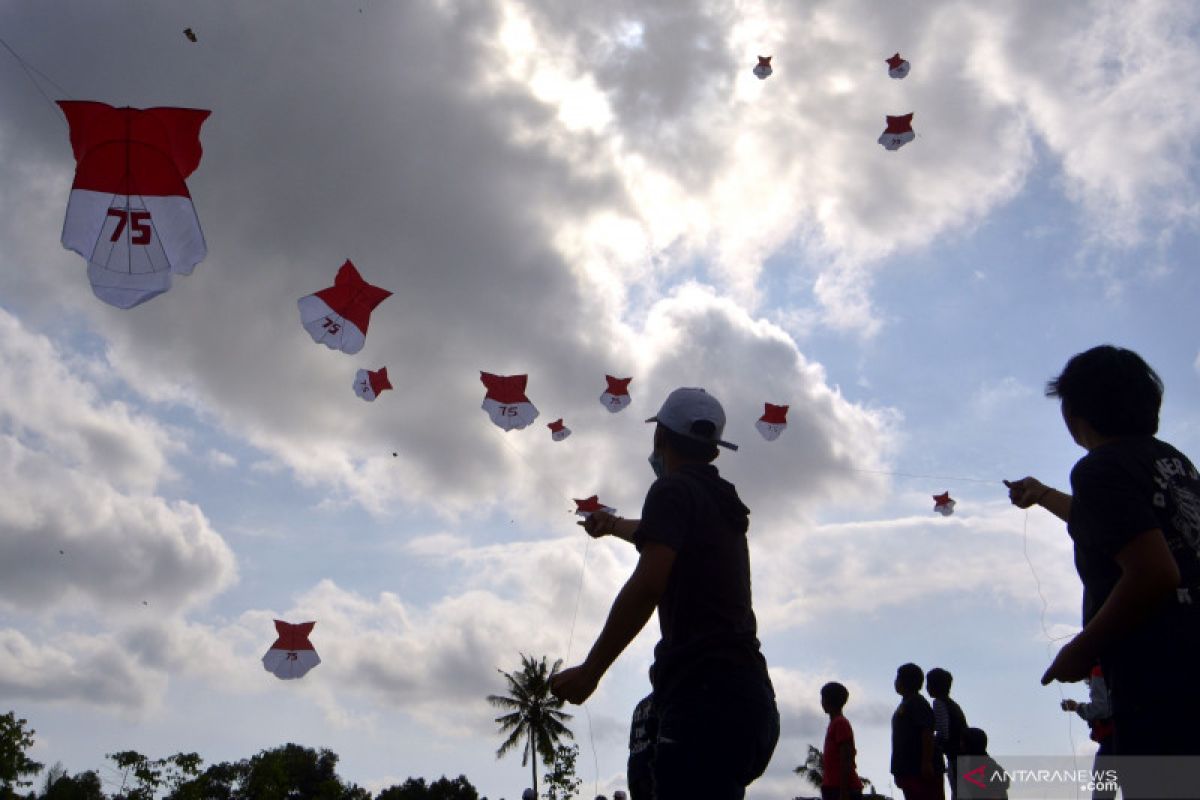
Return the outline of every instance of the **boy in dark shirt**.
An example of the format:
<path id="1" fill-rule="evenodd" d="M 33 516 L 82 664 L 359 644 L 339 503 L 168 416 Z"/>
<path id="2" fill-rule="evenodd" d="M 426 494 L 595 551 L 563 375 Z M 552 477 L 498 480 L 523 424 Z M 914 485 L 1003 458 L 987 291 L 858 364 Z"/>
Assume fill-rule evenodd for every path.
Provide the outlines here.
<path id="1" fill-rule="evenodd" d="M 949 695 L 953 679 L 951 673 L 941 668 L 933 668 L 926 674 L 926 685 L 929 696 L 933 698 L 932 705 L 935 722 L 935 746 L 939 760 L 944 757 L 946 774 L 949 783 L 951 800 L 957 798 L 956 779 L 957 775 L 956 762 L 959 753 L 962 731 L 968 727 L 963 710 Z"/>
<path id="2" fill-rule="evenodd" d="M 1195 666 L 1200 657 L 1200 474 L 1183 453 L 1156 438 L 1163 387 L 1158 375 L 1135 352 L 1106 345 L 1072 356 L 1061 374 L 1047 384 L 1047 396 L 1060 398 L 1063 418 L 1071 437 L 1088 452 L 1071 471 L 1072 495 L 1047 487 L 1032 477 L 1008 482 L 1010 500 L 1021 509 L 1040 504 L 1064 521 L 1074 544 L 1076 567 L 1083 585 L 1083 631 L 1060 650 L 1041 682 L 1083 680 L 1099 659 L 1109 688 L 1114 726 L 1114 755 L 1200 755 L 1200 693 L 1193 688 Z M 1141 796 L 1141 789 L 1123 787 L 1127 797 Z"/>
<path id="3" fill-rule="evenodd" d="M 924 680 L 924 673 L 917 664 L 908 663 L 898 667 L 894 685 L 896 692 L 903 697 L 892 718 L 892 746 L 891 769 L 896 785 L 903 791 L 905 800 L 944 800 L 942 777 L 934 744 L 934 715 L 928 702 L 920 693 Z"/>
<path id="4" fill-rule="evenodd" d="M 742 800 L 746 786 L 763 773 L 779 738 L 779 716 L 765 661 L 759 647 L 751 598 L 747 532 L 749 511 L 712 464 L 720 446 L 737 449 L 721 439 L 726 417 L 719 402 L 700 388 L 680 388 L 671 393 L 651 422 L 657 423 L 650 463 L 657 478 L 648 491 L 640 520 L 625 520 L 595 512 L 583 524 L 590 536 L 614 535 L 633 543 L 641 554 L 633 574 L 619 593 L 600 634 L 583 664 L 560 672 L 550 681 L 554 694 L 577 705 L 590 697 L 602 675 L 657 609 L 662 635 L 655 649 L 653 707 L 659 723 L 653 766 L 655 800 Z"/>

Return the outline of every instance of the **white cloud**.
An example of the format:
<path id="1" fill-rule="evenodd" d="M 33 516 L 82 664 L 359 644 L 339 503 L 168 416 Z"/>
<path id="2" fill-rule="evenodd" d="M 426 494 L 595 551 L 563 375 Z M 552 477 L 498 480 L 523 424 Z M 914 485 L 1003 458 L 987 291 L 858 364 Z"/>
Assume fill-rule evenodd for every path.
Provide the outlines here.
<path id="1" fill-rule="evenodd" d="M 149 417 L 131 411 L 124 403 L 104 401 L 93 384 L 71 374 L 62 356 L 48 340 L 25 329 L 15 317 L 0 309 L 0 369 L 8 385 L 22 388 L 0 396 L 0 485 L 7 487 L 0 510 L 0 606 L 40 611 L 100 609 L 121 615 L 139 614 L 149 602 L 160 612 L 192 607 L 207 600 L 236 580 L 234 556 L 196 505 L 183 501 L 169 502 L 150 493 L 170 470 L 166 454 L 173 446 L 165 428 Z"/>
<path id="2" fill-rule="evenodd" d="M 0 692 L 6 697 L 123 710 L 141 710 L 152 704 L 165 688 L 165 675 L 142 668 L 116 639 L 109 634 L 87 635 L 60 632 L 51 644 L 36 644 L 19 631 L 0 628 Z"/>

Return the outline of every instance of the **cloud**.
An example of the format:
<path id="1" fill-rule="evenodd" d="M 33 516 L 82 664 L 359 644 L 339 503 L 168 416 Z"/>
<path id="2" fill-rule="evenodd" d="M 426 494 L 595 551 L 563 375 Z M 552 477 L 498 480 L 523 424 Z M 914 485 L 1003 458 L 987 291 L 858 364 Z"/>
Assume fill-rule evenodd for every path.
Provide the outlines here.
<path id="1" fill-rule="evenodd" d="M 65 358 L 46 338 L 29 332 L 15 317 L 0 308 L 0 371 L 15 390 L 0 396 L 0 485 L 6 486 L 6 501 L 0 505 L 0 607 L 44 612 L 97 610 L 124 615 L 143 613 L 147 602 L 159 613 L 193 607 L 208 600 L 236 580 L 235 557 L 195 503 L 171 501 L 149 494 L 170 471 L 166 453 L 174 447 L 165 427 L 122 403 L 103 400 L 98 387 L 74 374 Z"/>
<path id="2" fill-rule="evenodd" d="M 1079 586 L 1071 566 L 1070 541 L 1047 515 L 1032 514 L 1019 523 L 1007 505 L 987 504 L 971 514 L 961 501 L 953 517 L 908 517 L 822 525 L 796 531 L 785 541 L 767 546 L 752 546 L 758 620 L 765 631 L 778 633 L 833 614 L 871 615 L 884 609 L 912 607 L 928 599 L 969 595 L 975 602 L 1024 605 L 1041 616 L 1043 596 L 1048 607 L 1044 619 L 1048 625 L 1078 620 Z M 855 587 L 850 593 L 838 587 Z"/>
<path id="3" fill-rule="evenodd" d="M 30 701 L 44 701 L 119 710 L 140 710 L 152 704 L 165 688 L 166 676 L 140 667 L 115 638 L 108 634 L 86 635 L 61 632 L 55 636 L 53 644 L 36 644 L 19 631 L 0 628 L 0 690 L 5 696 Z"/>

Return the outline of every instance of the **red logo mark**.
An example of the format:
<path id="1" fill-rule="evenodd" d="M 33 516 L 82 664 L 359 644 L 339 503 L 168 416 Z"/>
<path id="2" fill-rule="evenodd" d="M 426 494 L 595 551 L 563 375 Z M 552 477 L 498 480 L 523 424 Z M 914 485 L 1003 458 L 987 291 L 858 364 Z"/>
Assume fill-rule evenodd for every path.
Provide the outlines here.
<path id="1" fill-rule="evenodd" d="M 987 788 L 987 785 L 984 781 L 984 777 L 986 765 L 982 765 L 965 773 L 961 777 L 965 780 L 980 788 Z"/>

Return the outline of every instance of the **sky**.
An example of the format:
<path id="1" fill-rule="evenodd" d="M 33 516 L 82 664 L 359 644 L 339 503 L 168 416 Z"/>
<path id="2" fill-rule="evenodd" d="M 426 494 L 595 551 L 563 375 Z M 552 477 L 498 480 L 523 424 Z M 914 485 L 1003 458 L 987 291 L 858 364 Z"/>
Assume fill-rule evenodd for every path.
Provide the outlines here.
<path id="1" fill-rule="evenodd" d="M 947 667 L 969 722 L 988 731 L 992 754 L 1091 754 L 1086 728 L 1057 707 L 1086 689 L 1038 684 L 1057 646 L 1078 629 L 1081 594 L 1063 524 L 1010 506 L 1000 479 L 1031 475 L 1064 489 L 1079 451 L 1042 388 L 1074 353 L 1105 342 L 1137 349 L 1166 382 L 1160 438 L 1200 454 L 1200 290 L 1196 132 L 1200 129 L 1200 6 L 1164 0 L 1077 3 L 640 1 L 603 3 L 484 0 L 210 3 L 4 0 L 0 11 L 0 58 L 0 639 L 0 710 L 13 710 L 37 731 L 33 759 L 116 779 L 103 754 L 132 748 L 155 758 L 195 750 L 210 764 L 290 742 L 337 751 L 343 777 L 375 790 L 414 776 L 465 775 L 492 800 L 518 797 L 529 776 L 518 755 L 497 759 L 496 712 L 485 702 L 526 654 L 578 663 L 637 557 L 623 541 L 588 539 L 574 523 L 572 499 L 593 495 L 635 518 L 650 482 L 651 416 L 673 387 L 703 386 L 723 401 L 736 451 L 716 462 L 749 506 L 754 605 L 784 724 L 769 770 L 747 793 L 756 800 L 807 792 L 792 771 L 825 733 L 817 690 L 829 679 L 848 685 L 860 772 L 890 793 L 887 770 L 896 666 Z M 212 109 L 201 131 L 204 159 L 187 183 L 208 244 L 208 257 L 167 293 L 127 311 L 93 297 L 82 258 L 59 244 L 75 166 L 63 117 L 53 99 Z M 630 711 L 644 694 L 658 626 L 653 619 L 572 719 L 585 795 L 622 789 Z M 393 295 L 374 312 L 364 350 L 349 356 L 313 343 L 300 326 L 296 299 L 328 286 L 346 258 Z M 276 619 L 317 621 L 312 640 L 324 662 L 300 681 L 279 681 L 261 667 Z M 542 413 L 529 429 L 502 433 L 481 409 L 480 371 L 529 375 L 528 395 Z M 395 390 L 367 405 L 350 390 L 355 371 L 387 365 Z M 912 113 L 916 140 L 892 153 L 876 144 L 887 115 Z M 597 402 L 607 374 L 632 377 L 630 408 L 611 415 Z M 766 443 L 753 427 L 766 402 L 790 405 L 787 431 Z M 913 64 L 906 80 L 889 79 L 884 59 L 898 51 Z M 958 503 L 950 518 L 933 513 L 932 495 L 949 490 Z M 557 444 L 543 425 L 561 416 L 575 433 Z M 755 56 L 771 54 L 774 75 L 758 81 Z"/>

